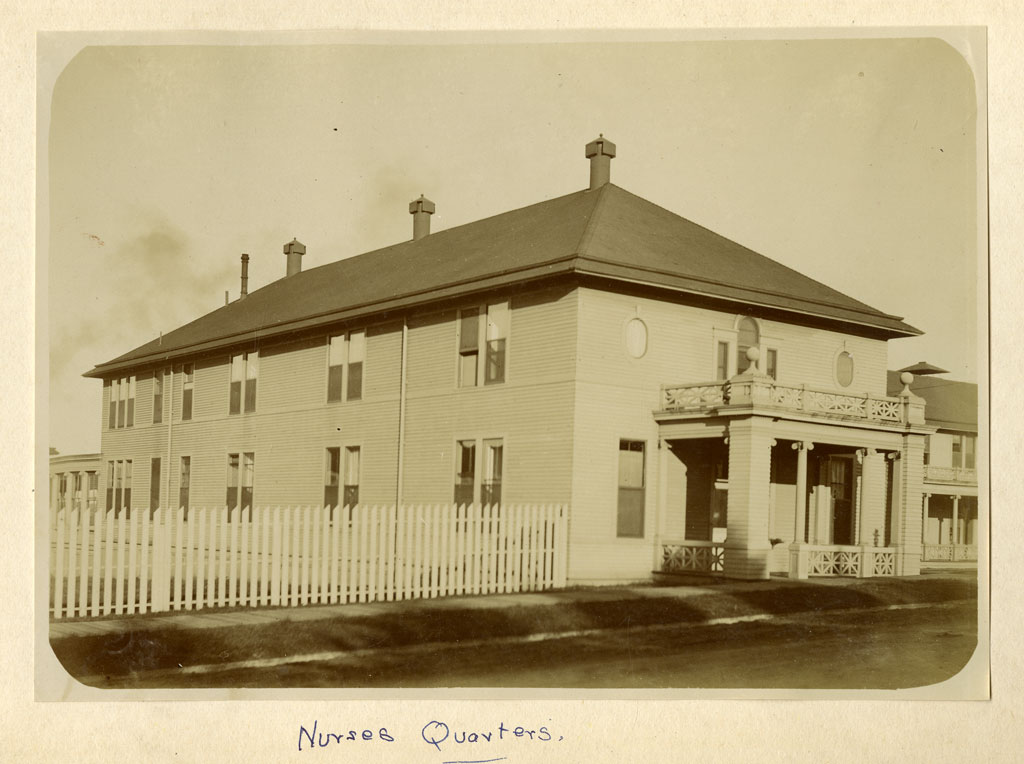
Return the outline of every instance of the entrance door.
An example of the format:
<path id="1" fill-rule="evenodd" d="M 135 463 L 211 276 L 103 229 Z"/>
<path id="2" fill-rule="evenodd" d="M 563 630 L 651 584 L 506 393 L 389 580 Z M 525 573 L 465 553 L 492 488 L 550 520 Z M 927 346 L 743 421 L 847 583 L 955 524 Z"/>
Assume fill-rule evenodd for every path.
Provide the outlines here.
<path id="1" fill-rule="evenodd" d="M 841 456 L 831 455 L 826 465 L 826 481 L 830 488 L 832 517 L 832 544 L 845 545 L 853 544 L 853 519 L 854 497 L 853 460 L 851 456 Z"/>

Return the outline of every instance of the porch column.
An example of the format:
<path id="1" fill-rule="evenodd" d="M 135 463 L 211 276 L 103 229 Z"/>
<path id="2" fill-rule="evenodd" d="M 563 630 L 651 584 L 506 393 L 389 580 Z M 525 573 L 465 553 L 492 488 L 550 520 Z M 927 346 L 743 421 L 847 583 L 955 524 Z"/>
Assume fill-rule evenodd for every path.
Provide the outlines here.
<path id="1" fill-rule="evenodd" d="M 654 547 L 653 552 L 652 570 L 661 571 L 663 562 L 663 552 L 662 547 L 664 536 L 664 528 L 667 500 L 668 442 L 660 437 L 658 444 L 658 476 Z"/>
<path id="2" fill-rule="evenodd" d="M 859 545 L 876 547 L 885 545 L 885 480 L 884 455 L 869 447 L 865 453 L 862 464 L 861 499 L 860 503 L 861 515 L 859 526 Z"/>
<path id="3" fill-rule="evenodd" d="M 922 545 L 927 543 L 926 537 L 928 516 L 929 516 L 929 500 L 932 494 L 928 493 L 924 493 L 922 503 L 922 520 L 921 539 Z"/>
<path id="4" fill-rule="evenodd" d="M 753 416 L 731 422 L 729 426 L 729 486 L 727 502 L 727 536 L 724 546 L 724 573 L 727 578 L 764 579 L 769 578 L 768 555 L 770 551 L 769 506 L 771 448 L 774 444 L 770 419 Z"/>
<path id="5" fill-rule="evenodd" d="M 893 545 L 899 547 L 897 575 L 918 575 L 920 571 L 921 545 L 921 514 L 917 508 L 921 506 L 923 490 L 923 472 L 924 434 L 909 433 L 903 436 L 902 452 L 900 462 L 900 482 L 898 536 Z"/>
<path id="6" fill-rule="evenodd" d="M 954 494 L 953 499 L 952 530 L 951 528 L 951 544 L 955 545 L 960 543 L 959 538 L 959 532 L 958 515 L 960 496 Z"/>
<path id="7" fill-rule="evenodd" d="M 792 448 L 797 451 L 797 470 L 795 496 L 795 507 L 794 540 L 790 548 L 790 560 L 789 577 L 801 579 L 808 577 L 808 555 L 804 549 L 805 529 L 805 518 L 807 507 L 807 452 L 813 449 L 813 443 L 805 441 L 800 441 L 792 444 Z"/>

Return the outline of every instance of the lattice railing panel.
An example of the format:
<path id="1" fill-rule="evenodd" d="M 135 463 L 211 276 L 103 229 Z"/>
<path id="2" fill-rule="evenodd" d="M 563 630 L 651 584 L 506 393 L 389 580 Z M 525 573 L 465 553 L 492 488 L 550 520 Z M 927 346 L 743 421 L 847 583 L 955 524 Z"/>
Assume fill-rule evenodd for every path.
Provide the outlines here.
<path id="1" fill-rule="evenodd" d="M 678 572 L 722 572 L 724 568 L 724 547 L 716 545 L 678 543 L 663 545 L 662 571 L 671 573 Z"/>

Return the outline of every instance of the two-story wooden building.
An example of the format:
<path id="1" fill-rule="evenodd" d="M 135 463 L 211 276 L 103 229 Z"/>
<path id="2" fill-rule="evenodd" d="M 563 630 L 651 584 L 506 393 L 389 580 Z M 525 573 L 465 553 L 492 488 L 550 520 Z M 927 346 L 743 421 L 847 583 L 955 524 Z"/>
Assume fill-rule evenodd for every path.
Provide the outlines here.
<path id="1" fill-rule="evenodd" d="M 911 391 L 926 401 L 926 423 L 936 430 L 925 442 L 922 523 L 922 560 L 926 562 L 976 562 L 978 558 L 979 522 L 978 486 L 978 392 L 976 384 L 948 379 L 940 375 L 949 373 L 930 364 L 920 362 L 903 370 L 914 374 Z M 890 389 L 893 393 L 899 389 L 899 372 L 889 372 Z"/>
<path id="2" fill-rule="evenodd" d="M 886 341 L 920 333 L 912 327 L 609 183 L 614 145 L 602 137 L 587 145 L 592 181 L 585 190 L 440 232 L 428 232 L 433 203 L 424 198 L 413 201 L 414 239 L 380 250 L 302 271 L 303 244 L 289 242 L 284 277 L 88 372 L 103 381 L 102 498 L 108 507 L 252 505 L 556 502 L 569 505 L 568 581 L 607 582 L 648 578 L 654 569 L 723 571 L 726 576 L 915 574 L 920 566 L 924 406 L 905 386 L 897 396 L 886 396 Z"/>

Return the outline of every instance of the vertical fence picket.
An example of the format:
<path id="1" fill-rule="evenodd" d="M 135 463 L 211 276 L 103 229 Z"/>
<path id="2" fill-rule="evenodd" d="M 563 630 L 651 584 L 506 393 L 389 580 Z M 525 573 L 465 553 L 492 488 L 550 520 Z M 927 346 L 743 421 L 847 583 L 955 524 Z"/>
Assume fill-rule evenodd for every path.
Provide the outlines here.
<path id="1" fill-rule="evenodd" d="M 308 524 L 309 514 L 309 506 L 301 509 L 297 520 L 301 523 L 299 534 L 300 544 L 295 551 L 299 556 L 299 568 L 300 574 L 299 583 L 299 595 L 298 602 L 303 605 L 308 603 L 308 592 L 309 532 Z"/>
<path id="2" fill-rule="evenodd" d="M 479 545 L 480 553 L 480 593 L 484 594 L 489 593 L 490 577 L 490 557 L 489 553 L 490 539 L 490 527 L 491 509 L 490 505 L 481 504 L 480 531 Z"/>
<path id="3" fill-rule="evenodd" d="M 330 565 L 330 604 L 336 604 L 343 595 L 340 578 L 342 554 L 340 543 L 341 537 L 341 508 L 336 506 L 328 510 L 328 517 L 330 525 L 330 544 L 331 550 Z"/>
<path id="4" fill-rule="evenodd" d="M 271 557 L 269 561 L 270 577 L 270 585 L 268 589 L 268 605 L 276 606 L 280 605 L 281 586 L 281 529 L 280 506 L 272 510 L 270 542 Z"/>
<path id="5" fill-rule="evenodd" d="M 382 508 L 381 523 L 381 529 L 382 547 L 380 556 L 379 585 L 382 601 L 393 601 L 392 575 L 394 550 L 393 519 L 394 507 L 386 505 Z"/>
<path id="6" fill-rule="evenodd" d="M 76 613 L 77 593 L 76 585 L 78 532 L 78 524 L 79 514 L 78 510 L 72 510 L 69 515 L 70 519 L 68 525 L 68 556 L 67 579 L 67 617 L 74 617 Z"/>
<path id="7" fill-rule="evenodd" d="M 138 609 L 140 613 L 145 613 L 150 606 L 149 583 L 151 577 L 149 568 L 150 554 L 150 526 L 148 513 L 143 511 L 138 523 L 139 528 L 138 533 L 139 561 L 138 578 Z M 122 578 L 122 548 L 119 544 L 117 569 L 118 580 Z M 134 522 L 129 535 L 131 546 L 135 547 Z M 119 537 L 124 537 L 124 526 L 122 518 L 119 527 Z M 120 612 L 121 597 L 119 592 L 116 598 L 118 612 Z M 131 580 L 130 585 L 133 590 L 136 586 L 136 580 Z"/>
<path id="8" fill-rule="evenodd" d="M 498 504 L 495 517 L 496 559 L 496 592 L 503 593 L 508 592 L 506 574 L 507 552 L 506 546 L 507 526 L 507 511 L 504 505 Z"/>
<path id="9" fill-rule="evenodd" d="M 57 515 L 55 562 L 53 613 L 56 619 L 64 619 L 64 580 L 66 552 L 65 545 L 65 532 L 68 520 L 68 514 L 67 510 L 61 510 Z"/>
<path id="10" fill-rule="evenodd" d="M 374 509 L 374 526 L 377 530 L 377 554 L 374 560 L 374 565 L 377 572 L 377 594 L 376 599 L 381 602 L 387 600 L 387 590 L 384 585 L 384 572 L 387 565 L 387 523 L 388 509 L 386 505 Z"/>
<path id="11" fill-rule="evenodd" d="M 227 565 L 228 573 L 226 581 L 226 596 L 225 605 L 230 607 L 236 605 L 236 594 L 238 575 L 238 550 L 240 522 L 244 507 L 240 506 L 228 510 L 227 517 L 227 530 L 225 547 L 228 559 Z"/>
<path id="12" fill-rule="evenodd" d="M 114 512 L 102 512 L 106 522 L 106 558 L 103 573 L 103 616 L 109 616 L 114 610 L 114 595 L 113 591 L 114 581 L 114 555 L 115 547 L 121 543 L 121 536 L 115 536 L 117 528 L 114 522 Z"/>
<path id="13" fill-rule="evenodd" d="M 216 582 L 218 546 L 217 538 L 219 507 L 210 507 L 206 513 L 208 533 L 206 555 L 206 582 L 203 600 L 207 607 L 216 607 L 216 593 L 217 589 Z"/>
<path id="14" fill-rule="evenodd" d="M 433 505 L 431 509 L 430 521 L 430 544 L 431 548 L 430 561 L 430 568 L 431 578 L 430 585 L 431 597 L 437 597 L 441 595 L 440 584 L 441 557 L 440 552 L 440 520 L 443 510 L 442 505 Z"/>
<path id="15" fill-rule="evenodd" d="M 173 543 L 170 549 L 173 560 L 174 579 L 172 583 L 170 607 L 175 610 L 183 610 L 183 584 L 184 532 L 184 512 L 182 507 L 172 508 L 168 506 L 168 518 L 174 526 Z"/>
<path id="16" fill-rule="evenodd" d="M 366 572 L 366 602 L 372 602 L 377 600 L 376 579 L 377 566 L 376 559 L 378 548 L 378 505 L 368 508 L 368 513 L 366 517 L 368 539 L 366 564 L 364 568 Z"/>
<path id="17" fill-rule="evenodd" d="M 394 582 L 394 599 L 403 601 L 406 597 L 406 569 L 407 565 L 406 554 L 407 507 L 403 505 L 397 505 L 395 516 L 395 559 Z"/>
<path id="18" fill-rule="evenodd" d="M 235 508 L 226 507 L 220 518 L 219 542 L 218 546 L 220 554 L 218 567 L 219 573 L 218 598 L 218 604 L 224 607 L 228 602 L 228 564 L 231 557 L 230 538 L 231 518 Z"/>
<path id="19" fill-rule="evenodd" d="M 567 531 L 568 515 L 566 505 L 558 505 L 555 538 L 555 586 L 559 588 L 565 587 L 566 583 L 567 551 Z"/>
<path id="20" fill-rule="evenodd" d="M 101 520 L 102 516 L 99 512 L 92 512 L 93 521 L 92 540 L 93 538 L 92 561 L 91 605 L 90 614 L 94 617 L 100 616 L 100 584 L 102 577 L 102 558 L 103 542 L 109 544 L 110 540 L 102 537 L 103 524 Z"/>
<path id="21" fill-rule="evenodd" d="M 461 595 L 464 591 L 464 564 L 465 542 L 465 507 L 456 504 L 454 508 L 453 541 L 452 545 L 454 551 L 452 572 L 453 578 L 451 591 L 452 595 Z"/>
<path id="22" fill-rule="evenodd" d="M 339 526 L 339 567 L 340 571 L 339 578 L 339 600 L 342 605 L 354 601 L 352 586 L 352 578 L 354 569 L 352 531 L 353 530 L 348 507 L 343 505 L 337 509 L 338 516 L 336 521 Z"/>
<path id="23" fill-rule="evenodd" d="M 79 575 L 79 605 L 78 614 L 83 617 L 87 615 L 88 599 L 88 582 L 89 540 L 90 518 L 88 512 L 83 510 L 80 515 L 80 530 L 79 553 L 80 568 Z"/>
<path id="24" fill-rule="evenodd" d="M 285 559 L 290 561 L 289 569 L 288 590 L 285 602 L 293 606 L 298 605 L 299 589 L 299 564 L 301 521 L 301 507 L 288 512 L 288 520 L 291 532 L 289 533 L 290 541 L 289 556 Z"/>
<path id="25" fill-rule="evenodd" d="M 207 530 L 208 526 L 207 509 L 205 508 L 192 510 L 193 520 L 196 526 L 197 534 L 195 556 L 195 590 L 194 601 L 196 609 L 203 609 L 206 603 L 205 594 L 207 585 L 206 576 L 206 571 L 208 563 L 208 545 Z"/>
<path id="26" fill-rule="evenodd" d="M 320 556 L 319 585 L 316 602 L 323 604 L 329 603 L 329 570 L 328 565 L 330 553 L 329 512 L 327 507 L 318 507 L 317 534 L 320 546 L 319 552 Z"/>
<path id="27" fill-rule="evenodd" d="M 439 595 L 443 597 L 448 594 L 448 582 L 450 566 L 449 543 L 451 516 L 451 510 L 449 506 L 444 505 L 440 508 L 439 517 L 439 542 L 440 546 L 439 565 Z"/>
<path id="28" fill-rule="evenodd" d="M 239 559 L 239 604 L 251 607 L 256 607 L 256 578 L 252 577 L 251 583 L 250 576 L 256 556 L 256 543 L 253 537 L 253 529 L 256 524 L 256 507 L 249 507 L 242 514 L 242 547 Z"/>
<path id="29" fill-rule="evenodd" d="M 269 557 L 271 548 L 270 538 L 273 528 L 272 522 L 273 510 L 265 507 L 260 513 L 260 549 L 259 572 L 259 604 L 270 605 Z"/>

